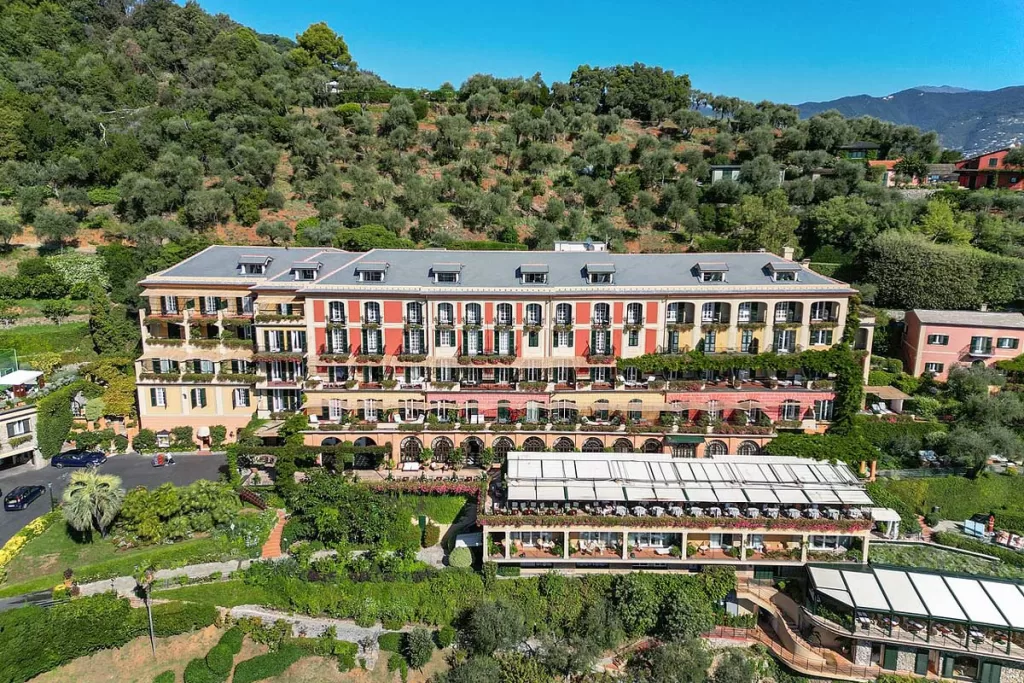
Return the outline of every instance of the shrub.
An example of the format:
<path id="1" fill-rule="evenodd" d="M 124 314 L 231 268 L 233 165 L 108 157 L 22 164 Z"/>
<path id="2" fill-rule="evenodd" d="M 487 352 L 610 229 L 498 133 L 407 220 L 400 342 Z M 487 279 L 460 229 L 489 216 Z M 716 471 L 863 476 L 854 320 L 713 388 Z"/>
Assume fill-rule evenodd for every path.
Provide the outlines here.
<path id="1" fill-rule="evenodd" d="M 238 654 L 242 647 L 244 637 L 244 633 L 239 627 L 234 627 L 227 630 L 221 637 L 218 644 L 227 648 L 233 654 Z"/>
<path id="2" fill-rule="evenodd" d="M 234 652 L 228 646 L 219 644 L 212 648 L 207 654 L 205 660 L 207 665 L 213 673 L 226 676 L 230 672 L 233 665 Z"/>
<path id="3" fill-rule="evenodd" d="M 437 545 L 440 540 L 440 527 L 432 523 L 425 526 L 423 532 L 421 545 L 425 548 L 431 547 Z"/>
<path id="4" fill-rule="evenodd" d="M 115 187 L 111 188 L 103 187 L 96 187 L 87 191 L 88 198 L 91 204 L 95 206 L 112 205 L 117 204 L 120 198 L 119 190 Z"/>
<path id="5" fill-rule="evenodd" d="M 190 426 L 178 426 L 171 429 L 171 450 L 180 451 L 189 451 L 196 450 L 196 445 L 193 439 L 193 428 Z"/>
<path id="6" fill-rule="evenodd" d="M 175 672 L 171 670 L 167 670 L 159 674 L 153 679 L 153 683 L 175 683 L 176 679 Z"/>
<path id="7" fill-rule="evenodd" d="M 449 565 L 456 568 L 468 568 L 472 566 L 472 554 L 469 548 L 462 547 L 458 547 L 453 549 L 449 556 Z"/>
<path id="8" fill-rule="evenodd" d="M 225 680 L 225 676 L 214 673 L 208 666 L 204 658 L 193 658 L 186 666 L 184 673 L 184 683 L 220 683 Z"/>
<path id="9" fill-rule="evenodd" d="M 1010 565 L 1017 567 L 1024 567 L 1024 554 L 1010 549 L 972 539 L 955 532 L 936 532 L 932 538 L 938 544 L 975 552 L 998 558 Z"/>
<path id="10" fill-rule="evenodd" d="M 397 653 L 402 651 L 403 648 L 404 634 L 400 632 L 386 632 L 378 635 L 378 645 L 381 650 Z"/>
<path id="11" fill-rule="evenodd" d="M 429 662 L 433 654 L 435 648 L 431 634 L 425 628 L 416 628 L 408 633 L 403 651 L 406 659 L 411 667 L 420 670 Z"/>
<path id="12" fill-rule="evenodd" d="M 294 663 L 304 656 L 304 651 L 292 644 L 285 644 L 277 651 L 257 656 L 239 663 L 235 668 L 233 679 L 233 683 L 252 683 L 281 675 Z"/>
<path id="13" fill-rule="evenodd" d="M 217 609 L 212 605 L 207 605 L 196 603 L 172 602 L 154 605 L 152 609 L 154 630 L 157 637 L 165 637 L 198 630 L 211 625 L 216 621 L 218 614 Z M 144 610 L 139 610 L 133 614 L 139 614 L 138 618 L 145 621 L 146 617 Z"/>
<path id="14" fill-rule="evenodd" d="M 135 450 L 141 453 L 144 453 L 156 450 L 156 436 L 154 431 L 149 429 L 141 429 L 134 438 L 132 444 Z"/>
<path id="15" fill-rule="evenodd" d="M 210 427 L 210 440 L 211 446 L 216 447 L 221 446 L 225 441 L 227 434 L 227 428 L 223 425 L 214 425 Z"/>
<path id="16" fill-rule="evenodd" d="M 444 649 L 450 647 L 455 643 L 457 636 L 456 630 L 451 626 L 444 626 L 436 632 L 436 642 L 439 648 Z"/>

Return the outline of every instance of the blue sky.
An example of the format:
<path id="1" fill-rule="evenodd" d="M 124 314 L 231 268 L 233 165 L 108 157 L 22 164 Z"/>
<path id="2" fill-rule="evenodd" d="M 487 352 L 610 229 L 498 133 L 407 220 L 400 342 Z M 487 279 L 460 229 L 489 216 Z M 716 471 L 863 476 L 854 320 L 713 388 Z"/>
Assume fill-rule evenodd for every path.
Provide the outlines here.
<path id="1" fill-rule="evenodd" d="M 468 76 L 479 72 L 511 77 L 541 72 L 547 82 L 567 79 L 577 64 L 608 65 L 638 61 L 690 74 L 694 87 L 730 96 L 794 103 L 865 93 L 878 96 L 918 85 L 952 85 L 986 90 L 1024 83 L 1024 1 L 994 0 L 979 3 L 939 0 L 916 5 L 890 0 L 687 1 L 638 3 L 627 0 L 521 0 L 517 2 L 454 0 L 430 3 L 414 0 L 348 2 L 344 0 L 198 0 L 207 11 L 225 13 L 261 32 L 293 36 L 311 23 L 323 20 L 344 36 L 359 65 L 400 86 L 433 88 L 448 80 L 457 86 Z"/>

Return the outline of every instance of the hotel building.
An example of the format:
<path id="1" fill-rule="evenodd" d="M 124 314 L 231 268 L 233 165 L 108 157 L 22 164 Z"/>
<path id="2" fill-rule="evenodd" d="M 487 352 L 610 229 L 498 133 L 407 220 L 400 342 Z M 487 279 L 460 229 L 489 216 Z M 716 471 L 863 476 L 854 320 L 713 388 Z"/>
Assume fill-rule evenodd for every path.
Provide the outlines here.
<path id="1" fill-rule="evenodd" d="M 310 445 L 351 441 L 364 445 L 391 445 L 396 459 L 413 460 L 427 447 L 441 463 L 458 447 L 471 464 L 489 447 L 501 457 L 511 449 L 597 452 L 606 449 L 695 456 L 727 453 L 756 454 L 778 429 L 820 430 L 833 416 L 832 378 L 795 369 L 679 372 L 616 368 L 616 359 L 697 351 L 712 356 L 829 349 L 843 338 L 852 289 L 801 264 L 769 253 L 632 255 L 588 252 L 486 252 L 430 250 L 376 250 L 357 254 L 331 249 L 214 246 L 143 281 L 143 353 L 137 364 L 141 426 L 159 431 L 181 425 L 229 427 L 229 439 L 254 416 L 276 419 L 304 410 L 314 422 L 305 442 Z M 870 347 L 870 327 L 857 334 L 857 346 Z"/>

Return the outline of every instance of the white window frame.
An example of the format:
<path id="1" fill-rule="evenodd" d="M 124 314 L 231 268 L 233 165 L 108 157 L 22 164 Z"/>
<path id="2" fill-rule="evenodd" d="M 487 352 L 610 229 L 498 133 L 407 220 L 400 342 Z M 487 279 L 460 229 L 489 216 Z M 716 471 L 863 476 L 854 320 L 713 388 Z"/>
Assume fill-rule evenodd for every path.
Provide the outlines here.
<path id="1" fill-rule="evenodd" d="M 1000 349 L 1014 349 L 1018 348 L 1019 344 L 1019 340 L 1017 338 L 1007 337 L 997 337 L 997 343 L 996 347 Z"/>
<path id="2" fill-rule="evenodd" d="M 162 308 L 162 313 L 170 315 L 178 314 L 179 310 L 176 296 L 163 296 L 161 304 Z"/>
<path id="3" fill-rule="evenodd" d="M 790 421 L 800 420 L 801 406 L 798 402 L 786 401 L 780 405 L 780 419 Z"/>
<path id="4" fill-rule="evenodd" d="M 368 302 L 364 302 L 363 313 L 364 313 L 363 320 L 364 322 L 374 324 L 380 324 L 382 320 L 380 302 L 370 301 Z"/>
<path id="5" fill-rule="evenodd" d="M 466 350 L 465 348 L 466 355 L 477 355 L 482 352 L 481 345 L 482 347 L 480 336 L 476 331 L 471 331 L 466 334 Z"/>
<path id="6" fill-rule="evenodd" d="M 526 324 L 535 325 L 539 325 L 543 317 L 541 304 L 531 303 L 526 305 L 525 312 Z"/>
<path id="7" fill-rule="evenodd" d="M 755 304 L 752 302 L 742 302 L 738 304 L 737 313 L 737 321 L 741 323 L 750 322 L 753 318 L 753 313 Z"/>
<path id="8" fill-rule="evenodd" d="M 754 339 L 753 330 L 749 329 L 741 329 L 740 346 L 740 351 L 744 353 L 749 351 L 750 344 L 752 344 Z"/>
<path id="9" fill-rule="evenodd" d="M 831 302 L 823 301 L 819 301 L 817 302 L 812 302 L 810 309 L 810 319 L 813 321 L 826 321 L 831 319 Z"/>
<path id="10" fill-rule="evenodd" d="M 328 420 L 337 421 L 341 419 L 343 413 L 343 409 L 342 407 L 343 403 L 342 399 L 331 398 L 328 402 Z"/>
<path id="11" fill-rule="evenodd" d="M 418 302 L 408 302 L 406 305 L 406 322 L 413 324 L 423 324 L 424 320 L 423 311 L 423 304 Z"/>
<path id="12" fill-rule="evenodd" d="M 253 313 L 253 298 L 251 295 L 248 295 L 240 297 L 241 307 L 241 312 L 249 314 Z"/>
<path id="13" fill-rule="evenodd" d="M 718 282 L 724 282 L 724 273 L 718 271 L 708 272 L 701 271 L 701 282 L 705 283 Z"/>
<path id="14" fill-rule="evenodd" d="M 167 402 L 166 389 L 161 387 L 155 387 L 153 393 L 154 407 L 163 408 L 167 408 Z"/>
<path id="15" fill-rule="evenodd" d="M 360 270 L 360 282 L 372 282 L 376 283 L 385 281 L 385 270 Z"/>
<path id="16" fill-rule="evenodd" d="M 593 306 L 592 320 L 593 324 L 609 324 L 611 319 L 611 306 L 607 303 L 598 303 Z"/>
<path id="17" fill-rule="evenodd" d="M 435 283 L 444 284 L 455 284 L 459 283 L 460 277 L 460 273 L 456 272 L 435 272 L 434 277 Z"/>
<path id="18" fill-rule="evenodd" d="M 9 423 L 7 429 L 9 438 L 15 438 L 27 434 L 31 431 L 29 418 L 25 418 Z"/>
<path id="19" fill-rule="evenodd" d="M 466 305 L 465 314 L 465 320 L 466 324 L 480 325 L 483 321 L 482 306 L 478 303 L 470 303 Z M 474 311 L 471 316 L 470 311 Z"/>
<path id="20" fill-rule="evenodd" d="M 330 330 L 331 353 L 339 353 L 341 349 L 344 349 L 346 345 L 346 330 L 339 328 L 334 328 Z"/>
<path id="21" fill-rule="evenodd" d="M 219 297 L 215 296 L 203 296 L 202 300 L 203 302 L 203 314 L 205 315 L 216 314 L 219 307 Z"/>
<path id="22" fill-rule="evenodd" d="M 816 329 L 811 330 L 810 341 L 811 345 L 831 345 L 832 341 L 833 331 L 830 329 Z"/>
<path id="23" fill-rule="evenodd" d="M 523 273 L 523 284 L 547 284 L 547 273 Z"/>
<path id="24" fill-rule="evenodd" d="M 341 301 L 332 301 L 328 303 L 328 321 L 337 323 L 345 321 L 345 302 Z"/>
<path id="25" fill-rule="evenodd" d="M 249 407 L 251 404 L 250 392 L 248 388 L 238 387 L 233 390 L 233 395 L 232 397 L 234 408 L 245 407 Z"/>
<path id="26" fill-rule="evenodd" d="M 558 303 L 555 308 L 555 323 L 562 325 L 571 323 L 572 319 L 572 304 L 566 303 Z"/>
<path id="27" fill-rule="evenodd" d="M 448 325 L 453 325 L 455 317 L 454 310 L 454 305 L 450 303 L 439 303 L 437 307 L 437 324 Z"/>
<path id="28" fill-rule="evenodd" d="M 639 330 L 631 330 L 626 333 L 627 339 L 627 345 L 630 347 L 635 348 L 639 346 Z"/>
<path id="29" fill-rule="evenodd" d="M 438 330 L 438 345 L 444 347 L 451 347 L 455 346 L 455 330 Z"/>
<path id="30" fill-rule="evenodd" d="M 930 362 L 925 364 L 924 368 L 926 372 L 937 374 L 941 374 L 944 369 L 944 363 Z"/>
<path id="31" fill-rule="evenodd" d="M 678 302 L 672 302 L 667 304 L 666 313 L 666 323 L 674 323 L 678 322 L 680 307 L 683 305 Z"/>
<path id="32" fill-rule="evenodd" d="M 515 321 L 514 310 L 512 304 L 506 303 L 499 303 L 496 307 L 496 323 L 500 325 L 512 325 Z"/>
<path id="33" fill-rule="evenodd" d="M 643 317 L 643 304 L 636 302 L 626 304 L 625 319 L 626 324 L 641 324 Z"/>
<path id="34" fill-rule="evenodd" d="M 365 345 L 364 353 L 369 354 L 376 354 L 380 353 L 380 339 L 379 330 L 367 330 L 365 337 L 366 344 Z"/>
<path id="35" fill-rule="evenodd" d="M 556 341 L 556 346 L 568 348 L 573 346 L 572 341 L 572 332 L 566 331 L 559 331 L 554 333 Z"/>

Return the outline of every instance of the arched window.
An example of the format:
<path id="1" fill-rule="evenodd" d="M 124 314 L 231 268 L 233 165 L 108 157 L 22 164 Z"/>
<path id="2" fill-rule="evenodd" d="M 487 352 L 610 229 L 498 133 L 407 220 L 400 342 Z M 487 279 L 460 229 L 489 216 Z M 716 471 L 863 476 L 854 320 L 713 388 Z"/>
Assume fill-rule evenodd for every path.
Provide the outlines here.
<path id="1" fill-rule="evenodd" d="M 422 451 L 422 445 L 420 441 L 417 437 L 407 437 L 402 442 L 400 452 L 401 462 L 419 462 Z"/>
<path id="2" fill-rule="evenodd" d="M 503 325 L 512 325 L 514 322 L 512 305 L 508 303 L 501 303 L 496 306 L 497 316 L 496 324 Z"/>
<path id="3" fill-rule="evenodd" d="M 729 304 L 717 302 L 704 303 L 702 307 L 701 323 L 729 323 Z"/>
<path id="4" fill-rule="evenodd" d="M 573 452 L 575 448 L 573 441 L 567 437 L 561 437 L 554 442 L 553 450 L 557 452 Z"/>
<path id="5" fill-rule="evenodd" d="M 672 302 L 667 305 L 666 312 L 666 322 L 671 323 L 676 323 L 681 322 L 680 317 L 682 304 L 678 302 Z"/>
<path id="6" fill-rule="evenodd" d="M 511 420 L 511 414 L 510 401 L 506 400 L 502 400 L 497 402 L 497 422 L 503 424 L 509 423 Z"/>
<path id="7" fill-rule="evenodd" d="M 465 323 L 468 324 L 479 325 L 482 321 L 481 307 L 480 304 L 474 303 L 466 304 Z"/>
<path id="8" fill-rule="evenodd" d="M 582 452 L 589 452 L 593 453 L 602 452 L 604 448 L 602 441 L 592 436 L 585 441 L 582 447 Z"/>
<path id="9" fill-rule="evenodd" d="M 625 320 L 626 324 L 638 325 L 643 323 L 643 308 L 641 303 L 633 303 L 629 303 L 626 307 L 626 318 Z"/>
<path id="10" fill-rule="evenodd" d="M 568 303 L 561 303 L 556 306 L 555 313 L 555 323 L 561 325 L 572 324 L 572 305 Z"/>
<path id="11" fill-rule="evenodd" d="M 601 399 L 594 402 L 593 407 L 593 415 L 596 420 L 605 421 L 609 420 L 609 408 L 610 404 L 607 399 Z"/>
<path id="12" fill-rule="evenodd" d="M 452 325 L 454 322 L 454 306 L 450 303 L 439 303 L 437 309 L 437 324 L 446 325 Z"/>
<path id="13" fill-rule="evenodd" d="M 532 303 L 526 305 L 525 313 L 526 317 L 525 322 L 530 325 L 540 325 L 542 322 L 542 308 L 540 304 Z"/>
<path id="14" fill-rule="evenodd" d="M 545 449 L 545 442 L 539 437 L 528 437 L 523 444 L 523 451 L 528 452 L 543 452 Z"/>
<path id="15" fill-rule="evenodd" d="M 713 440 L 707 444 L 706 451 L 706 455 L 711 456 L 723 456 L 728 454 L 728 448 L 725 442 L 718 440 Z"/>
<path id="16" fill-rule="evenodd" d="M 595 324 L 609 324 L 611 319 L 610 316 L 610 306 L 606 303 L 596 303 L 593 310 L 592 321 Z"/>
<path id="17" fill-rule="evenodd" d="M 496 438 L 492 444 L 492 447 L 496 461 L 502 463 L 506 461 L 508 453 L 514 449 L 514 442 L 508 437 L 503 437 Z"/>
<path id="18" fill-rule="evenodd" d="M 642 452 L 651 454 L 656 453 L 662 453 L 662 442 L 657 439 L 648 439 L 643 443 Z"/>
<path id="19" fill-rule="evenodd" d="M 379 324 L 381 321 L 381 313 L 380 304 L 377 302 L 366 302 L 364 305 L 364 315 L 363 322 Z"/>
<path id="20" fill-rule="evenodd" d="M 341 442 L 339 438 L 333 437 L 328 437 L 322 441 L 321 446 L 327 447 L 338 446 Z"/>
<path id="21" fill-rule="evenodd" d="M 452 441 L 446 437 L 437 437 L 432 441 L 433 459 L 438 462 L 443 463 L 449 462 L 454 449 Z"/>
<path id="22" fill-rule="evenodd" d="M 613 447 L 613 452 L 624 453 L 629 453 L 633 452 L 633 446 L 629 439 L 619 438 L 614 442 Z"/>
<path id="23" fill-rule="evenodd" d="M 671 444 L 671 454 L 673 457 L 684 458 L 692 458 L 696 457 L 696 444 Z"/>
<path id="24" fill-rule="evenodd" d="M 377 446 L 373 438 L 367 437 L 360 437 L 355 440 L 354 445 L 356 447 L 372 447 Z"/>
<path id="25" fill-rule="evenodd" d="M 794 400 L 785 400 L 780 407 L 780 419 L 792 421 L 800 419 L 800 415 L 801 407 L 799 402 Z"/>
<path id="26" fill-rule="evenodd" d="M 462 442 L 461 447 L 465 455 L 465 464 L 469 466 L 478 465 L 480 456 L 483 446 L 483 442 L 477 437 L 468 437 Z"/>
<path id="27" fill-rule="evenodd" d="M 777 323 L 787 323 L 800 322 L 801 318 L 800 302 L 778 302 L 775 307 L 775 316 L 774 321 Z"/>
<path id="28" fill-rule="evenodd" d="M 422 304 L 418 302 L 409 302 L 406 306 L 406 322 L 410 324 L 423 324 Z"/>
<path id="29" fill-rule="evenodd" d="M 758 302 L 743 302 L 738 305 L 738 312 L 737 321 L 741 323 L 764 322 L 760 313 Z"/>
<path id="30" fill-rule="evenodd" d="M 634 399 L 629 401 L 628 406 L 627 415 L 629 420 L 638 421 L 642 419 L 643 415 L 643 402 L 639 399 Z"/>
<path id="31" fill-rule="evenodd" d="M 740 443 L 737 449 L 737 454 L 748 456 L 756 455 L 759 453 L 760 449 L 756 442 L 747 440 Z"/>

